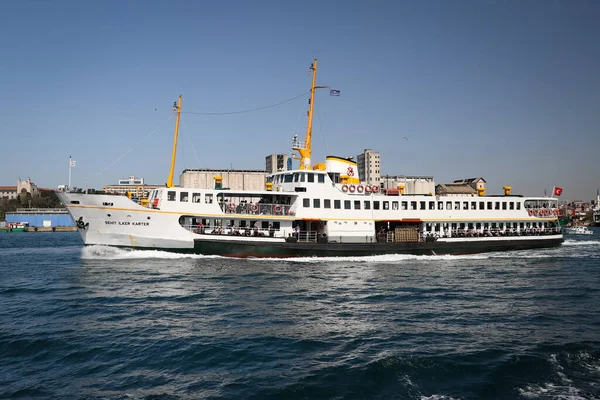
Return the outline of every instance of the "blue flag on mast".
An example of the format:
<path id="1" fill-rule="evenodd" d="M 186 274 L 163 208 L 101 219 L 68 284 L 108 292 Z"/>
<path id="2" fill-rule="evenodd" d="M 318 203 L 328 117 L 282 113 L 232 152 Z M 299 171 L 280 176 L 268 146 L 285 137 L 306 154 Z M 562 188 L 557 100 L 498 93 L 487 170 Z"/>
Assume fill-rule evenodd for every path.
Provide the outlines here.
<path id="1" fill-rule="evenodd" d="M 330 92 L 330 96 L 340 96 L 340 90 L 331 89 Z"/>

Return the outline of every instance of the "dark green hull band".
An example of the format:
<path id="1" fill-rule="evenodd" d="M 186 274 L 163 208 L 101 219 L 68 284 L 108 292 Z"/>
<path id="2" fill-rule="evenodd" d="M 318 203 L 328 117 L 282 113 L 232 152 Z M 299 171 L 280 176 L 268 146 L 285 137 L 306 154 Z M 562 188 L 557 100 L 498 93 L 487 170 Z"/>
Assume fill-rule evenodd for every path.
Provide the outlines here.
<path id="1" fill-rule="evenodd" d="M 433 255 L 471 254 L 476 253 L 547 248 L 559 246 L 563 241 L 563 237 L 549 237 L 544 239 L 532 240 L 489 241 L 484 240 L 467 242 L 455 242 L 451 243 L 439 241 L 433 242 L 391 243 L 303 243 L 273 242 L 263 243 L 240 241 L 211 241 L 196 239 L 194 249 L 195 254 L 227 256 L 232 257 L 331 257 L 354 256 L 368 256 L 388 254 Z"/>

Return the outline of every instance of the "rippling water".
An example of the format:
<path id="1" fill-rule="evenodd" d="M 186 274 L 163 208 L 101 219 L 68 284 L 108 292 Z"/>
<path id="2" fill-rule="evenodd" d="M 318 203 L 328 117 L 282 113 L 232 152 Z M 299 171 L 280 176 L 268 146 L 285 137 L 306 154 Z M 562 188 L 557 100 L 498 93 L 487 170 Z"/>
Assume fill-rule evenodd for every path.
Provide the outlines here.
<path id="1" fill-rule="evenodd" d="M 318 259 L 230 259 L 146 251 L 128 251 L 98 246 L 83 248 L 77 233 L 13 233 L 0 235 L 0 398 L 129 399 L 195 399 L 199 398 L 268 399 L 600 399 L 600 231 L 590 238 L 570 236 L 562 247 L 556 249 L 463 256 L 394 256 Z"/>

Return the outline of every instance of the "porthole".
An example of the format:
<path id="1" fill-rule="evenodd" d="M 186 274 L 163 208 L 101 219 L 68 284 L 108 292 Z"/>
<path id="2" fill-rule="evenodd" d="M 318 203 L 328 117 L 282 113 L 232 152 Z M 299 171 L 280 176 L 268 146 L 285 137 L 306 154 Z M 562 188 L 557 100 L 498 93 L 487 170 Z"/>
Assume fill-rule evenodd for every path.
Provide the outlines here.
<path id="1" fill-rule="evenodd" d="M 108 217 L 111 217 L 111 214 L 107 214 Z"/>

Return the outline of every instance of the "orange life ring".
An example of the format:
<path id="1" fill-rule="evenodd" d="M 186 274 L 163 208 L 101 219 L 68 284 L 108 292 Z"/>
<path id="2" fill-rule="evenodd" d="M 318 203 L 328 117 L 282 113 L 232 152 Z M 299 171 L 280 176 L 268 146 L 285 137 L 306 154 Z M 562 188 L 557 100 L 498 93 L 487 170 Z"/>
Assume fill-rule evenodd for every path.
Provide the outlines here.
<path id="1" fill-rule="evenodd" d="M 253 203 L 252 202 L 249 206 L 250 211 L 253 212 L 259 211 L 258 210 L 258 205 L 257 205 Z"/>
<path id="2" fill-rule="evenodd" d="M 274 212 L 278 214 L 281 213 L 282 209 L 281 205 L 278 205 L 278 204 L 274 206 Z"/>
<path id="3" fill-rule="evenodd" d="M 363 193 L 364 189 L 365 188 L 361 185 L 358 185 L 356 191 L 357 189 L 357 193 Z"/>
<path id="4" fill-rule="evenodd" d="M 372 187 L 370 185 L 366 185 L 365 188 L 365 192 L 367 193 L 371 193 L 372 191 Z"/>
<path id="5" fill-rule="evenodd" d="M 228 204 L 228 208 L 230 211 L 234 211 L 236 208 L 236 207 L 234 203 L 230 203 Z"/>
<path id="6" fill-rule="evenodd" d="M 349 191 L 350 193 L 354 193 L 356 190 L 356 186 L 354 185 L 350 185 L 349 187 Z"/>
<path id="7" fill-rule="evenodd" d="M 346 185 L 344 184 L 341 189 L 342 189 L 343 192 L 348 192 L 348 185 Z"/>
<path id="8" fill-rule="evenodd" d="M 380 191 L 380 187 L 376 185 L 372 186 L 372 189 L 373 193 L 378 193 Z"/>

